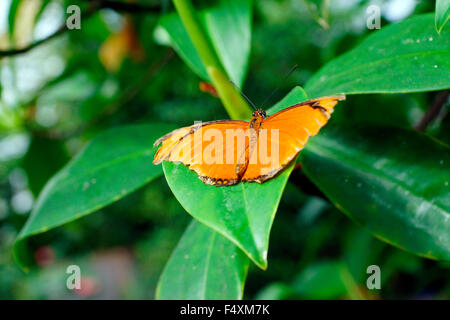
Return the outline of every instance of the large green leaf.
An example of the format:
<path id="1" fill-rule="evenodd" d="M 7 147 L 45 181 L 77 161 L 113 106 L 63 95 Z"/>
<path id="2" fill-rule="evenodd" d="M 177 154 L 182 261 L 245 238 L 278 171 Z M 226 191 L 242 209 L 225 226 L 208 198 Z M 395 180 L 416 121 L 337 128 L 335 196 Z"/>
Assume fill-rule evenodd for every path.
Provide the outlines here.
<path id="1" fill-rule="evenodd" d="M 366 227 L 377 237 L 398 247 L 425 257 L 450 261 L 450 199 L 449 195 L 450 149 L 445 145 L 418 132 L 389 127 L 363 128 L 328 126 L 321 134 L 313 138 L 307 145 L 303 153 L 302 162 L 305 173 L 325 194 L 336 206 L 350 217 Z"/>
<path id="2" fill-rule="evenodd" d="M 84 216 L 96 210 L 121 198 L 162 174 L 161 168 L 152 164 L 156 149 L 153 145 L 154 140 L 174 127 L 163 124 L 153 124 L 151 125 L 139 125 L 119 127 L 108 131 L 98 136 L 74 159 L 53 177 L 44 188 L 39 197 L 30 217 L 21 231 L 16 241 L 15 252 L 18 261 L 24 268 L 33 263 L 27 253 L 24 240 L 29 237 L 46 231 Z"/>
<path id="3" fill-rule="evenodd" d="M 281 196 L 291 171 L 292 166 L 276 177 L 262 184 L 243 182 L 233 186 L 219 187 L 204 184 L 198 177 L 196 173 L 190 170 L 185 165 L 163 162 L 164 171 L 168 184 L 175 196 L 188 213 L 198 220 L 207 225 L 228 238 L 244 251 L 258 266 L 264 269 L 267 267 L 267 255 L 270 231 Z M 294 89 L 281 101 L 270 110 L 276 110 L 287 107 L 295 103 L 307 100 L 304 91 L 299 87 Z"/>
<path id="4" fill-rule="evenodd" d="M 450 87 L 450 38 L 448 34 L 450 27 L 446 26 L 440 36 L 434 29 L 433 13 L 413 17 L 402 22 L 385 27 L 368 37 L 354 49 L 328 63 L 307 82 L 305 89 L 311 97 L 315 97 L 339 93 L 357 94 L 362 93 L 390 93 L 427 91 L 444 89 Z"/>
<path id="5" fill-rule="evenodd" d="M 263 184 L 243 182 L 233 186 L 219 187 L 204 184 L 195 173 L 182 164 L 176 164 L 164 161 L 163 166 L 165 175 L 169 186 L 177 199 L 185 209 L 189 213 L 199 221 L 207 225 L 228 238 L 239 247 L 260 267 L 264 269 L 267 267 L 267 255 L 270 231 L 281 196 L 288 179 L 292 166 L 277 177 Z"/>
<path id="6" fill-rule="evenodd" d="M 155 39 L 159 44 L 173 47 L 178 54 L 183 60 L 197 75 L 205 80 L 210 80 L 206 70 L 206 69 L 201 60 L 201 59 L 187 33 L 179 16 L 175 12 L 162 17 L 160 20 L 158 25 L 155 29 L 154 36 L 155 34 Z"/>
<path id="7" fill-rule="evenodd" d="M 450 0 L 436 0 L 435 21 L 436 27 L 436 29 L 440 34 L 443 28 L 450 18 Z"/>
<path id="8" fill-rule="evenodd" d="M 229 76 L 237 85 L 241 86 L 245 77 L 250 53 L 252 6 L 252 0 L 219 0 L 217 3 L 206 9 L 199 12 L 199 18 L 222 64 Z M 210 80 L 207 72 L 177 13 L 172 13 L 162 17 L 155 31 L 156 40 L 161 44 L 172 46 L 189 67 L 201 77 L 205 80 Z"/>
<path id="9" fill-rule="evenodd" d="M 159 281 L 156 295 L 158 299 L 203 299 L 242 299 L 243 289 L 249 264 L 249 260 L 242 251 L 227 239 L 197 221 L 193 220 L 183 235 L 166 266 Z"/>

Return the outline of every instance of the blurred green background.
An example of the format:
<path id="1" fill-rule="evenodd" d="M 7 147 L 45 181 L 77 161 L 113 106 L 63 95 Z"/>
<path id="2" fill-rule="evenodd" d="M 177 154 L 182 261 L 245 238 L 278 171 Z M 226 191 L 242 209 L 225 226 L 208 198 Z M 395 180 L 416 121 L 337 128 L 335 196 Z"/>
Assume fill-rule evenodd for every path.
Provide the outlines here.
<path id="1" fill-rule="evenodd" d="M 125 198 L 86 217 L 33 238 L 31 244 L 38 267 L 25 274 L 16 264 L 12 255 L 12 245 L 45 183 L 91 139 L 104 130 L 121 125 L 160 121 L 189 126 L 196 120 L 228 119 L 219 100 L 199 89 L 199 79 L 170 48 L 158 45 L 158 35 L 154 31 L 161 13 L 174 11 L 170 1 L 133 1 L 139 5 L 158 8 L 153 12 L 127 12 L 102 8 L 82 17 L 80 30 L 69 30 L 23 54 L 0 58 L 0 299 L 152 299 L 161 272 L 190 218 L 173 196 L 165 180 L 161 177 Z M 244 294 L 245 299 L 263 298 L 278 299 L 290 298 L 446 299 L 450 297 L 450 264 L 421 258 L 385 244 L 351 221 L 324 199 L 315 187 L 297 172 L 292 175 L 297 183 L 287 184 L 271 234 L 268 269 L 264 272 L 251 264 Z M 325 1 L 266 0 L 254 1 L 250 64 L 243 90 L 257 105 L 261 104 L 294 64 L 299 68 L 283 85 L 270 104 L 276 102 L 296 85 L 303 85 L 311 75 L 327 62 L 358 44 L 371 31 L 366 28 L 366 8 L 371 4 L 381 5 L 382 27 L 415 14 L 434 11 L 434 1 L 395 0 L 383 1 L 336 0 Z M 417 125 L 435 98 L 436 92 L 398 95 L 369 95 L 355 96 L 340 104 L 333 115 L 334 122 L 386 124 L 407 127 Z M 17 1 L 1 0 L 0 5 L 0 51 L 23 47 L 55 32 L 66 20 L 65 8 L 71 4 L 84 5 L 83 1 L 23 1 L 13 18 L 8 14 Z M 450 143 L 448 113 L 445 109 L 428 127 L 426 132 L 445 142 Z M 80 265 L 82 272 L 82 290 L 71 291 L 66 288 L 66 267 L 72 264 Z M 368 290 L 365 285 L 367 277 L 366 268 L 372 264 L 379 265 L 382 271 L 381 290 Z M 378 104 L 379 108 L 370 108 L 367 101 Z"/>

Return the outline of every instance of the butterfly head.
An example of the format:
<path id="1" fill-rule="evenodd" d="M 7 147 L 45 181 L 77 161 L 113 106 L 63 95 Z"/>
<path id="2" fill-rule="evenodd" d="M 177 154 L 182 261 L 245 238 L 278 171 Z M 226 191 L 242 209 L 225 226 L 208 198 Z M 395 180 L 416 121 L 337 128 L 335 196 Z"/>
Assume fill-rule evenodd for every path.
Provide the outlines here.
<path id="1" fill-rule="evenodd" d="M 253 112 L 253 117 L 260 118 L 264 118 L 262 119 L 266 118 L 266 114 L 265 110 L 261 109 L 257 109 L 257 110 Z"/>

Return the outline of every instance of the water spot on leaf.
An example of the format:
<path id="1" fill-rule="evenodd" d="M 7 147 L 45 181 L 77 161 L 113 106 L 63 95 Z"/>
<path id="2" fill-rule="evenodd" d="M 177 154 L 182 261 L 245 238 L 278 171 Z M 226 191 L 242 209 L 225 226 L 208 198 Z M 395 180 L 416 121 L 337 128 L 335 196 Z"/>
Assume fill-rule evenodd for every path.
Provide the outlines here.
<path id="1" fill-rule="evenodd" d="M 225 198 L 225 206 L 228 212 L 229 211 L 231 212 L 233 210 L 233 206 L 232 202 L 230 198 Z"/>

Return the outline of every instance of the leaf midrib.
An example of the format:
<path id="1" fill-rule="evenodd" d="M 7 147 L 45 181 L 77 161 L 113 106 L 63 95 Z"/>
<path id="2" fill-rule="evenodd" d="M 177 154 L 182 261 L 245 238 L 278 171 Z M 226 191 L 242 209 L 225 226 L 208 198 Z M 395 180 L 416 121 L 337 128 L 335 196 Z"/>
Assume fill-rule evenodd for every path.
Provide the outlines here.
<path id="1" fill-rule="evenodd" d="M 217 235 L 217 233 L 213 230 L 211 230 L 212 234 L 211 236 L 210 243 L 207 253 L 205 265 L 205 269 L 203 283 L 204 281 L 203 290 L 203 294 L 202 299 L 206 299 L 204 298 L 207 297 L 207 292 L 208 286 L 206 285 L 207 283 L 209 272 L 209 266 L 211 258 L 212 253 L 213 245 L 216 239 Z"/>
<path id="2" fill-rule="evenodd" d="M 241 182 L 242 186 L 242 192 L 244 203 L 245 216 L 248 223 L 248 225 L 254 246 L 257 250 L 258 254 L 260 253 L 259 250 L 259 249 L 255 241 L 255 234 L 252 228 L 248 214 L 249 210 L 248 209 L 249 207 L 247 203 L 247 199 L 245 191 L 245 186 L 243 182 Z"/>

